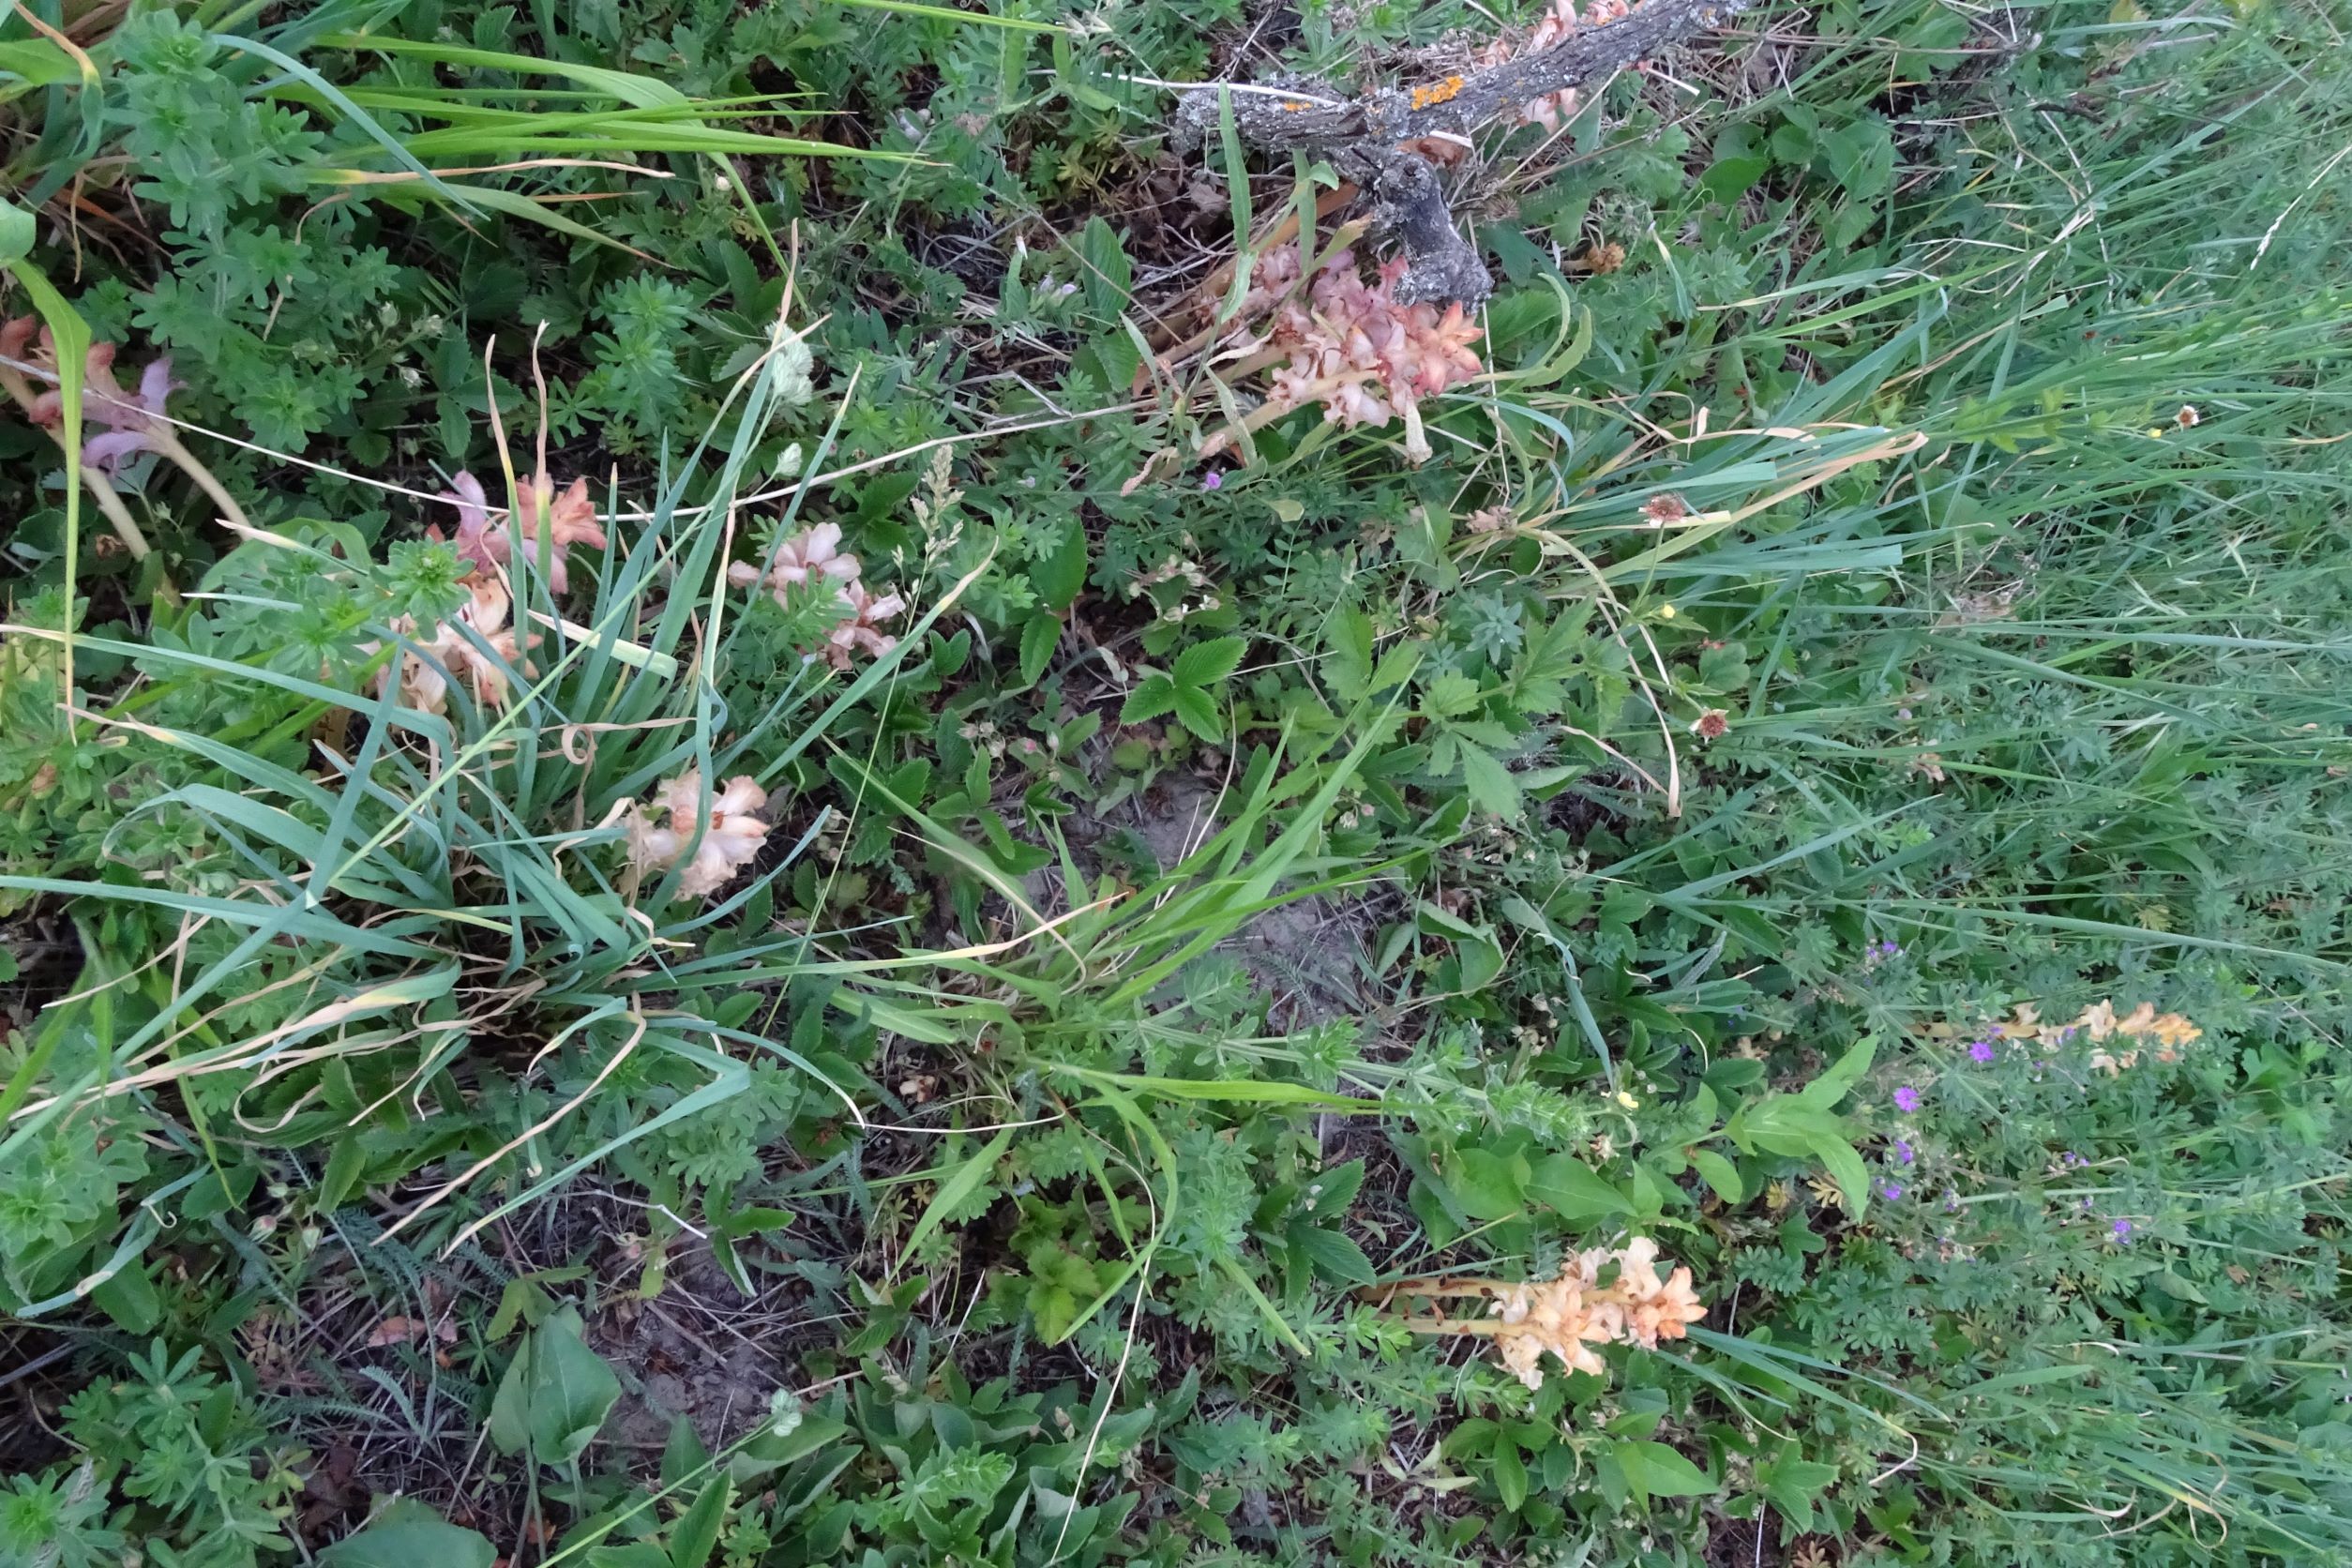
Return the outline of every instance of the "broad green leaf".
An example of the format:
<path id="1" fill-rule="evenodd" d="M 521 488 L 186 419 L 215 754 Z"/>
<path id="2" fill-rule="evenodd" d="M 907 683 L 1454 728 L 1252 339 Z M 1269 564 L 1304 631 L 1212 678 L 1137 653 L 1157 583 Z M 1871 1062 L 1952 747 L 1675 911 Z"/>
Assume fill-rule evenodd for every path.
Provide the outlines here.
<path id="1" fill-rule="evenodd" d="M 707 1568 L 725 1521 L 733 1492 L 731 1481 L 723 1473 L 713 1478 L 672 1529 L 668 1568 Z"/>
<path id="2" fill-rule="evenodd" d="M 1368 614 L 1351 606 L 1334 612 L 1326 636 L 1327 652 L 1320 666 L 1335 695 L 1345 701 L 1353 702 L 1364 699 L 1372 674 L 1375 641 L 1374 626 Z"/>
<path id="3" fill-rule="evenodd" d="M 1716 1484 L 1686 1457 L 1666 1444 L 1651 1441 L 1620 1441 L 1609 1450 L 1633 1491 L 1643 1497 L 1679 1497 L 1710 1495 L 1717 1489 Z"/>
<path id="4" fill-rule="evenodd" d="M 1500 944 L 1488 934 L 1483 931 L 1476 939 L 1456 943 L 1456 953 L 1460 988 L 1465 995 L 1474 993 L 1493 983 L 1501 973 L 1505 963 L 1505 957 Z"/>
<path id="5" fill-rule="evenodd" d="M 14 203 L 0 199 L 0 266 L 14 263 L 29 255 L 37 237 L 38 226 L 34 215 Z"/>
<path id="6" fill-rule="evenodd" d="M 1493 1477 L 1505 1510 L 1515 1512 L 1526 1503 L 1529 1488 L 1527 1472 L 1516 1440 L 1506 1432 L 1499 1429 L 1495 1434 L 1490 1451 Z"/>
<path id="7" fill-rule="evenodd" d="M 1826 1110 L 1832 1108 L 1868 1070 L 1873 1061 L 1877 1042 L 1875 1036 L 1865 1036 L 1849 1048 L 1841 1058 L 1800 1092 L 1795 1097 L 1805 1105 Z"/>
<path id="8" fill-rule="evenodd" d="M 670 1559 L 658 1545 L 644 1541 L 616 1545 L 600 1545 L 590 1548 L 585 1557 L 587 1568 L 670 1568 Z"/>
<path id="9" fill-rule="evenodd" d="M 1841 1136 L 1819 1136 L 1811 1140 L 1811 1150 L 1828 1170 L 1842 1191 L 1848 1216 L 1858 1221 L 1862 1217 L 1868 1205 L 1869 1183 L 1866 1167 L 1856 1149 Z"/>
<path id="10" fill-rule="evenodd" d="M 76 63 L 52 41 L 38 38 L 0 40 L 0 73 L 20 79 L 0 91 L 0 102 L 15 96 L 16 88 L 44 86 L 75 80 L 80 73 Z M 10 259 L 0 255 L 0 261 Z"/>
<path id="11" fill-rule="evenodd" d="M 1696 1149 L 1689 1153 L 1691 1164 L 1710 1188 L 1726 1203 L 1738 1203 L 1741 1199 L 1743 1188 L 1737 1168 L 1730 1160 L 1713 1150 Z"/>
<path id="12" fill-rule="evenodd" d="M 1311 1264 L 1328 1278 L 1347 1285 L 1367 1285 L 1377 1279 L 1377 1272 L 1368 1258 L 1355 1242 L 1341 1233 L 1317 1226 L 1303 1227 L 1299 1234 L 1300 1245 Z"/>
<path id="13" fill-rule="evenodd" d="M 1478 1221 L 1491 1221 L 1515 1218 L 1527 1211 L 1527 1180 L 1525 1161 L 1473 1148 L 1458 1151 L 1455 1168 L 1446 1174 L 1448 1184 L 1462 1209 Z"/>
<path id="14" fill-rule="evenodd" d="M 1083 588 L 1088 562 L 1089 540 L 1083 525 L 1072 522 L 1061 545 L 1033 564 L 1029 571 L 1040 604 L 1047 610 L 1060 611 L 1068 610 Z"/>
<path id="15" fill-rule="evenodd" d="M 1525 1188 L 1530 1197 L 1572 1223 L 1599 1219 L 1614 1214 L 1632 1213 L 1633 1205 L 1623 1195 L 1580 1161 L 1564 1153 L 1554 1153 L 1537 1164 Z"/>
<path id="16" fill-rule="evenodd" d="M 673 1418 L 661 1458 L 659 1473 L 664 1487 L 682 1486 L 703 1470 L 712 1459 L 690 1421 L 684 1414 Z"/>
<path id="17" fill-rule="evenodd" d="M 490 1568 L 498 1555 L 492 1544 L 478 1532 L 447 1523 L 428 1506 L 411 1498 L 399 1498 L 386 1507 L 371 1525 L 319 1554 L 320 1568 Z"/>
<path id="18" fill-rule="evenodd" d="M 517 1454 L 528 1449 L 540 1462 L 555 1466 L 569 1465 L 585 1450 L 621 1394 L 621 1384 L 609 1366 L 583 1343 L 579 1311 L 565 1306 L 529 1334 L 493 1398 L 490 1425 L 491 1440 L 503 1453 Z"/>

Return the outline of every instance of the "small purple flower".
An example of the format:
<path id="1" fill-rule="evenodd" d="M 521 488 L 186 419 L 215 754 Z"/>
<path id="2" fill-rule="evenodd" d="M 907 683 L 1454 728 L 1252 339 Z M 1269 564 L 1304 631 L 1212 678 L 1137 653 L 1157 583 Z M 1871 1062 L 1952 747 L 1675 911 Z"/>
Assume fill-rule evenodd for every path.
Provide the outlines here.
<path id="1" fill-rule="evenodd" d="M 1897 1138 L 1892 1147 L 1895 1157 L 1899 1163 L 1907 1166 L 1914 1163 L 1915 1152 L 1912 1145 L 1907 1140 Z"/>
<path id="2" fill-rule="evenodd" d="M 1200 487 L 1204 491 L 1214 491 L 1221 489 L 1222 481 L 1222 475 L 1220 471 L 1212 470 L 1201 478 Z"/>
<path id="3" fill-rule="evenodd" d="M 2072 1150 L 2061 1151 L 2059 1161 L 2062 1168 L 2073 1168 L 2089 1164 L 2085 1156 Z"/>
<path id="4" fill-rule="evenodd" d="M 2134 1228 L 2133 1223 L 2127 1219 L 2117 1219 L 2111 1228 L 2111 1236 L 2118 1243 L 2128 1243 Z"/>
<path id="5" fill-rule="evenodd" d="M 1978 1038 L 1970 1043 L 1968 1048 L 1968 1053 L 1971 1060 L 1981 1064 L 1990 1063 L 1995 1060 L 1996 1050 L 1990 1040 L 1983 1038 Z"/>
<path id="6" fill-rule="evenodd" d="M 125 393 L 112 375 L 113 346 L 100 344 L 91 350 L 89 385 L 84 398 L 84 416 L 89 422 L 106 427 L 105 433 L 88 437 L 83 444 L 83 461 L 113 476 L 124 460 L 137 452 L 157 449 L 151 436 L 163 427 L 155 416 L 165 415 L 168 396 L 185 385 L 173 378 L 170 356 L 158 356 L 144 368 L 136 395 Z M 99 362 L 99 349 L 104 349 L 104 363 Z"/>
<path id="7" fill-rule="evenodd" d="M 1893 1103 L 1900 1111 L 1907 1115 L 1916 1115 L 1922 1108 L 1922 1101 L 1919 1092 L 1911 1085 L 1902 1085 L 1893 1092 Z"/>
<path id="8" fill-rule="evenodd" d="M 1901 1199 L 1905 1190 L 1902 1185 L 1892 1183 L 1880 1183 L 1878 1189 L 1880 1196 L 1887 1201 L 1896 1201 Z"/>

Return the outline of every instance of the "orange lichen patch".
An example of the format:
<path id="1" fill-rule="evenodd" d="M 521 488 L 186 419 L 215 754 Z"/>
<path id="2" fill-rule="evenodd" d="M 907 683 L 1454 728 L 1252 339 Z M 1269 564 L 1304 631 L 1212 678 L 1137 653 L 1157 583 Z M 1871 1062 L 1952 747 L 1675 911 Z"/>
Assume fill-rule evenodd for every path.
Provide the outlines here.
<path id="1" fill-rule="evenodd" d="M 1413 87 L 1410 93 L 1411 109 L 1419 111 L 1448 102 L 1459 94 L 1464 84 L 1464 77 L 1455 74 L 1432 85 Z"/>
<path id="2" fill-rule="evenodd" d="M 1281 110 L 1286 113 L 1302 113 L 1311 106 L 1304 100 L 1289 100 L 1280 105 Z"/>

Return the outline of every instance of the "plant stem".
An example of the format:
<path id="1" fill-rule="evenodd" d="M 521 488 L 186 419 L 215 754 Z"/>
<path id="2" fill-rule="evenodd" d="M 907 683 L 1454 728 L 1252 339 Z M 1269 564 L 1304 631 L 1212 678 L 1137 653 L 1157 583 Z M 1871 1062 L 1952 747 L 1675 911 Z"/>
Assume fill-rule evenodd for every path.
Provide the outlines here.
<path id="1" fill-rule="evenodd" d="M 209 468 L 186 448 L 173 431 L 158 424 L 150 431 L 148 439 L 154 449 L 171 460 L 203 490 L 218 507 L 221 518 L 239 529 L 249 529 L 251 524 L 238 503 Z"/>
<path id="2" fill-rule="evenodd" d="M 151 552 L 151 547 L 107 475 L 94 465 L 79 464 L 80 475 L 134 561 L 143 561 Z"/>

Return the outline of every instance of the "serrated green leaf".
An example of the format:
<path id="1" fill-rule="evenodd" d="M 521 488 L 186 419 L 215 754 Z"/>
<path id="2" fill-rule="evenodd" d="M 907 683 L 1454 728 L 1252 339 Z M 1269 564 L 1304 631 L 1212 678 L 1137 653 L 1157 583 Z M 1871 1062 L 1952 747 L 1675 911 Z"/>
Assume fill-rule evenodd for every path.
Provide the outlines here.
<path id="1" fill-rule="evenodd" d="M 1049 611 L 1041 611 L 1032 615 L 1024 625 L 1020 639 L 1018 656 L 1021 679 L 1024 686 L 1034 685 L 1043 674 L 1059 641 L 1063 627 L 1060 618 Z"/>
<path id="2" fill-rule="evenodd" d="M 1003 1128 L 936 1188 L 933 1196 L 900 1250 L 903 1257 L 912 1253 L 993 1175 L 996 1165 L 1012 1139 L 1014 1128 Z"/>
<path id="3" fill-rule="evenodd" d="M 1836 1466 L 1802 1459 L 1795 1445 L 1790 1443 L 1769 1462 L 1756 1468 L 1756 1478 L 1765 1494 L 1795 1532 L 1812 1532 L 1815 1523 L 1814 1503 L 1824 1489 L 1837 1479 Z"/>
<path id="4" fill-rule="evenodd" d="M 1246 641 L 1239 637 L 1223 637 L 1189 647 L 1178 655 L 1171 671 L 1172 678 L 1179 686 L 1204 690 L 1227 678 L 1238 664 L 1246 648 Z"/>
<path id="5" fill-rule="evenodd" d="M 1517 819 L 1521 808 L 1520 793 L 1508 769 L 1490 753 L 1466 741 L 1460 745 L 1460 761 L 1464 781 L 1473 802 L 1491 814 L 1507 821 Z"/>
<path id="6" fill-rule="evenodd" d="M 1069 609 L 1083 587 L 1088 563 L 1089 540 L 1083 525 L 1071 523 L 1061 545 L 1031 565 L 1031 579 L 1040 605 L 1056 612 Z"/>
<path id="7" fill-rule="evenodd" d="M 1208 695 L 1197 687 L 1179 686 L 1174 688 L 1172 700 L 1173 710 L 1180 722 L 1199 739 L 1213 744 L 1221 742 L 1224 734 L 1221 716 L 1217 706 Z"/>
<path id="8" fill-rule="evenodd" d="M 1174 708 L 1177 687 L 1166 676 L 1154 675 L 1146 678 L 1129 694 L 1121 710 L 1120 722 L 1123 725 L 1132 725 L 1158 717 L 1170 712 Z"/>
<path id="9" fill-rule="evenodd" d="M 1364 1184 L 1366 1172 L 1365 1162 L 1360 1158 L 1327 1169 L 1310 1180 L 1305 1208 L 1319 1218 L 1326 1218 L 1344 1213 L 1352 1202 Z"/>

